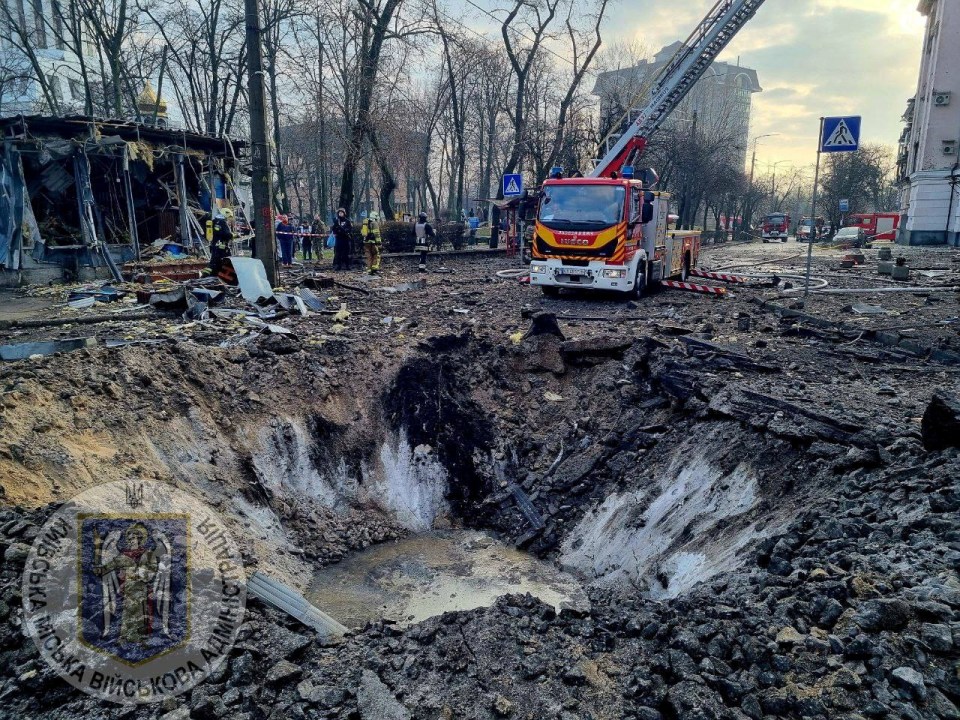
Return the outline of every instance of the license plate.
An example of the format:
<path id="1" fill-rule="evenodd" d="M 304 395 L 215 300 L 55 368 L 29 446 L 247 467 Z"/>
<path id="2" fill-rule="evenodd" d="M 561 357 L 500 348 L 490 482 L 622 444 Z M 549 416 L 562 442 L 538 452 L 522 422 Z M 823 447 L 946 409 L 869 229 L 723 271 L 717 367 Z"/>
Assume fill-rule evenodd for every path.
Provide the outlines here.
<path id="1" fill-rule="evenodd" d="M 590 271 L 585 268 L 575 268 L 577 267 L 569 268 L 565 267 L 557 269 L 556 273 L 557 275 L 580 276 L 584 277 L 589 275 Z"/>

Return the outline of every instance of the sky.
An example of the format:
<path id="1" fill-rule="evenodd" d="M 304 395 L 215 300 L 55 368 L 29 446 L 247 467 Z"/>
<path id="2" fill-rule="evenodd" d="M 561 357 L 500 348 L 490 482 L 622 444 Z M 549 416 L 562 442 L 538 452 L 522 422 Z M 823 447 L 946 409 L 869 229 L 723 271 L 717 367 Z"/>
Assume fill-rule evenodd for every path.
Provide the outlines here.
<path id="1" fill-rule="evenodd" d="M 863 115 L 862 141 L 896 145 L 903 127 L 901 119 L 908 98 L 915 94 L 925 25 L 923 16 L 917 11 L 918 0 L 767 0 L 719 59 L 756 69 L 764 92 L 754 95 L 751 136 L 780 133 L 757 141 L 757 172 L 764 172 L 771 164 L 782 162 L 781 168 L 814 166 L 820 116 Z M 604 31 L 605 40 L 635 41 L 655 50 L 678 39 L 685 39 L 713 4 L 714 0 L 617 0 Z"/>

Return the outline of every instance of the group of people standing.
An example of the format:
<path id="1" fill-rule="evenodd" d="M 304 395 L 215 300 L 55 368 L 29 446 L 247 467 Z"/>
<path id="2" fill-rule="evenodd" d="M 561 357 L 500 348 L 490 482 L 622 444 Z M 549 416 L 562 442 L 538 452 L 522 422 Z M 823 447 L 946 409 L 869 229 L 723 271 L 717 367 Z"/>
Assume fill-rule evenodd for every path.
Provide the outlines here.
<path id="1" fill-rule="evenodd" d="M 316 259 L 322 259 L 323 239 L 325 235 L 323 224 L 319 217 L 315 217 L 311 225 L 304 222 L 297 223 L 287 215 L 282 214 L 277 216 L 276 233 L 278 247 L 282 266 L 291 267 L 299 244 L 305 262 L 314 260 L 314 248 L 316 248 Z"/>
<path id="2" fill-rule="evenodd" d="M 323 258 L 323 244 L 333 248 L 333 271 L 350 271 L 353 224 L 344 208 L 340 208 L 328 230 L 318 216 L 310 226 L 304 223 L 295 224 L 295 220 L 284 214 L 278 215 L 275 229 L 280 260 L 283 267 L 292 267 L 298 248 L 302 251 L 304 262 Z M 362 238 L 367 272 L 372 275 L 380 272 L 382 253 L 382 233 L 378 213 L 372 213 L 361 222 L 360 233 Z M 425 273 L 427 255 L 436 238 L 436 232 L 422 211 L 413 226 L 417 251 L 419 252 L 419 270 Z M 471 238 L 475 237 L 479 221 L 473 217 L 474 222 L 469 224 Z"/>

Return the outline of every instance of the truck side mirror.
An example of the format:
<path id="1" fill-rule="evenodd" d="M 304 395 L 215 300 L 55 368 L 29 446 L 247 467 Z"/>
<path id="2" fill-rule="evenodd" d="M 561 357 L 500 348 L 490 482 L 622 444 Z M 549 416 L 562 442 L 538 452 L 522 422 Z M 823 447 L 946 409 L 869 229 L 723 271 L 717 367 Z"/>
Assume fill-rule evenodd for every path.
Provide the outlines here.
<path id="1" fill-rule="evenodd" d="M 654 208 L 652 203 L 648 202 L 645 200 L 642 206 L 641 213 L 641 223 L 646 224 L 650 222 L 653 218 L 653 212 Z"/>

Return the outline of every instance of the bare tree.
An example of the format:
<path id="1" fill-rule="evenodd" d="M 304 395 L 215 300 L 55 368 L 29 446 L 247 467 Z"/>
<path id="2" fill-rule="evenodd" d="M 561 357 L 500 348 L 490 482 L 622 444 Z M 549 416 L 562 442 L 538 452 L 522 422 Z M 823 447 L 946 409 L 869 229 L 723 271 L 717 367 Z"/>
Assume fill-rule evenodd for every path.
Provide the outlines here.
<path id="1" fill-rule="evenodd" d="M 354 199 L 354 187 L 357 165 L 362 156 L 364 141 L 368 139 L 371 129 L 371 118 L 370 113 L 379 72 L 384 45 L 390 36 L 391 25 L 404 0 L 357 0 L 356 16 L 361 26 L 358 51 L 359 61 L 359 75 L 356 91 L 355 113 L 350 120 L 350 131 L 342 171 L 339 206 L 350 210 Z"/>
<path id="2" fill-rule="evenodd" d="M 139 8 L 150 20 L 160 40 L 168 49 L 170 82 L 187 125 L 193 129 L 213 135 L 229 134 L 235 122 L 245 90 L 242 71 L 246 61 L 242 3 L 237 0 L 174 0 L 161 2 L 157 0 L 140 0 Z"/>
<path id="3" fill-rule="evenodd" d="M 548 29 L 556 16 L 561 0 L 516 0 L 501 26 L 501 34 L 510 64 L 515 85 L 512 89 L 514 102 L 512 109 L 508 111 L 513 128 L 512 148 L 504 169 L 505 174 L 516 170 L 526 150 L 527 114 L 526 110 L 528 99 L 527 87 L 531 71 L 538 59 L 544 42 L 549 36 Z M 529 34 L 520 35 L 514 24 L 528 23 Z"/>

